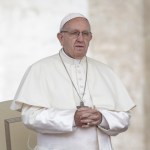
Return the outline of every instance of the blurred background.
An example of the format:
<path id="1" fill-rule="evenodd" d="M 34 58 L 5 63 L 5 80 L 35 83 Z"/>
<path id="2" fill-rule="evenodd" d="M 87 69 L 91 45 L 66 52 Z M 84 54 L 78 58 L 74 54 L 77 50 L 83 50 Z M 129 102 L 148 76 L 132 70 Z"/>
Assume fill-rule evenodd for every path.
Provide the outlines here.
<path id="1" fill-rule="evenodd" d="M 89 49 L 88 56 L 92 57 L 107 64 L 113 68 L 113 69 L 120 78 L 126 87 L 137 106 L 132 113 L 132 118 L 130 127 L 128 131 L 112 139 L 115 150 L 150 150 L 150 99 L 149 101 L 150 93 L 150 34 L 150 0 L 96 0 L 20 0 L 0 0 L 0 102 L 12 100 L 22 77 L 27 68 L 33 63 L 38 60 L 58 52 L 61 47 L 56 36 L 59 30 L 59 25 L 62 18 L 67 14 L 71 12 L 78 12 L 83 14 L 89 18 L 92 27 L 93 39 Z"/>

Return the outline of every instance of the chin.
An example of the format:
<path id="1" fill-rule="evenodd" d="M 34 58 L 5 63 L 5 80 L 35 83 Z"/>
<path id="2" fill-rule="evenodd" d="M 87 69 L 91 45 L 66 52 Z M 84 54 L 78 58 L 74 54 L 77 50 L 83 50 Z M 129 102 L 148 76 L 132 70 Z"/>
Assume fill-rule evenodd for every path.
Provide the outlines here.
<path id="1" fill-rule="evenodd" d="M 74 50 L 76 58 L 83 58 L 86 54 L 87 51 L 84 46 L 83 48 L 81 47 L 79 48 L 75 48 Z"/>
<path id="2" fill-rule="evenodd" d="M 76 53 L 76 58 L 79 58 L 77 59 L 82 58 L 87 54 L 85 53 Z"/>

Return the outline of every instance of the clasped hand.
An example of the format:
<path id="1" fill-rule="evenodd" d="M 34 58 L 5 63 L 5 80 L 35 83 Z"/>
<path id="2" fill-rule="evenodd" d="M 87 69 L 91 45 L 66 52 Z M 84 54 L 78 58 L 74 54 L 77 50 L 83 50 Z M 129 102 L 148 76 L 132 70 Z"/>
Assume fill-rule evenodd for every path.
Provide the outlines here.
<path id="1" fill-rule="evenodd" d="M 100 112 L 93 108 L 87 107 L 82 107 L 78 109 L 75 113 L 74 119 L 75 121 L 76 126 L 81 127 L 87 127 L 96 126 L 100 124 L 102 119 L 102 114 Z"/>

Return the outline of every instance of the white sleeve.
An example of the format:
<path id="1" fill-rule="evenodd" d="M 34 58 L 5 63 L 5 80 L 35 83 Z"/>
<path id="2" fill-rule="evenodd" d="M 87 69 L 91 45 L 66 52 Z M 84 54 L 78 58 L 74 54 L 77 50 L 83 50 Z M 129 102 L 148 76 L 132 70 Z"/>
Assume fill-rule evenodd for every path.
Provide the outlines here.
<path id="1" fill-rule="evenodd" d="M 105 110 L 101 110 L 100 112 L 102 113 L 102 121 L 100 125 L 98 125 L 98 128 L 108 135 L 113 136 L 114 136 L 118 134 L 127 130 L 129 125 L 130 117 L 130 116 L 129 112 L 117 112 Z"/>
<path id="2" fill-rule="evenodd" d="M 73 124 L 74 120 L 74 115 L 76 110 L 67 109 L 63 110 L 54 108 L 44 108 L 29 106 L 24 106 L 22 110 L 22 120 L 26 127 L 27 127 L 40 133 L 59 133 L 70 132 L 74 130 Z"/>

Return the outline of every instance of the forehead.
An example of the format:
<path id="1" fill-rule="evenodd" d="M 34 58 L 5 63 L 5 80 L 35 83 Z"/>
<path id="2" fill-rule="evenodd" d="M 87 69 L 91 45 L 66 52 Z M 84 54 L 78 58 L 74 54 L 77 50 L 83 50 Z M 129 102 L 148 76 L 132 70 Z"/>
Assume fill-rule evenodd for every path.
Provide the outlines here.
<path id="1" fill-rule="evenodd" d="M 66 29 L 70 28 L 68 29 L 81 30 L 90 30 L 90 26 L 89 21 L 85 18 L 80 17 L 72 19 L 65 24 L 63 28 L 64 29 L 65 29 L 68 28 Z"/>

